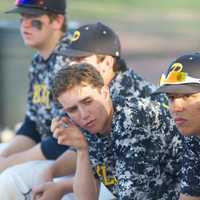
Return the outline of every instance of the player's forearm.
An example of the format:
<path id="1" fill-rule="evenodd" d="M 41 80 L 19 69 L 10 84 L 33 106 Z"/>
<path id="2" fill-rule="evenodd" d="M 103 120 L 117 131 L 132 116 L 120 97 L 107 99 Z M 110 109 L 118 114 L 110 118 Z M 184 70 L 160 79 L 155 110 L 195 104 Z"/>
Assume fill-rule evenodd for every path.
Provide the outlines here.
<path id="1" fill-rule="evenodd" d="M 44 160 L 45 158 L 42 153 L 40 149 L 40 145 L 39 144 L 34 147 L 26 151 L 13 154 L 5 158 L 1 161 L 0 171 L 2 171 L 11 166 L 23 163 L 28 161 L 37 160 Z"/>
<path id="2" fill-rule="evenodd" d="M 98 198 L 98 191 L 97 182 L 93 175 L 92 169 L 89 160 L 89 156 L 87 151 L 86 150 L 84 151 L 78 151 L 77 154 L 77 167 L 75 176 L 74 180 L 74 184 L 73 186 L 74 192 L 79 200 L 97 200 Z"/>
<path id="3" fill-rule="evenodd" d="M 14 154 L 25 151 L 31 148 L 35 145 L 37 144 L 30 138 L 22 135 L 17 135 L 17 137 L 16 135 L 8 145 L 7 143 L 7 146 L 0 152 L 0 156 L 7 157 L 13 154 Z"/>
<path id="4" fill-rule="evenodd" d="M 73 178 L 69 179 L 67 179 L 67 180 L 63 178 L 63 179 L 57 182 L 58 186 L 60 189 L 60 193 L 63 195 L 70 193 L 74 192 L 73 191 Z"/>
<path id="5" fill-rule="evenodd" d="M 68 150 L 60 156 L 49 168 L 49 169 L 52 175 L 52 177 L 57 177 L 70 175 L 75 173 L 76 165 L 76 152 L 69 150 Z"/>

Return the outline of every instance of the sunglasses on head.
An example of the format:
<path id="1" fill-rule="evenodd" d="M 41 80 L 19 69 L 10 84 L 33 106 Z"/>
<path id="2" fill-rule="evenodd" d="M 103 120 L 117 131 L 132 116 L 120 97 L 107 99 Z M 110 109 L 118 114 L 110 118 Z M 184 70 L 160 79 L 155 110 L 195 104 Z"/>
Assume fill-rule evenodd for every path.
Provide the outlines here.
<path id="1" fill-rule="evenodd" d="M 44 0 L 16 0 L 15 4 L 17 5 L 15 6 L 28 6 L 37 7 L 35 8 L 39 7 L 43 7 L 44 3 Z"/>

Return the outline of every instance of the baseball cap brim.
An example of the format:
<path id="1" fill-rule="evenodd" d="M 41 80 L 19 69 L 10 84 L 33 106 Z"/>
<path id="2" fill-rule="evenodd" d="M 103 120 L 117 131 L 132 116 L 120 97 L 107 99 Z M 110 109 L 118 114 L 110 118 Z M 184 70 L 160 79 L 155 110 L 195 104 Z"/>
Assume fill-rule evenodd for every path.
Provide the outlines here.
<path id="1" fill-rule="evenodd" d="M 75 49 L 67 48 L 63 51 L 59 51 L 58 53 L 65 56 L 70 57 L 84 57 L 93 55 L 95 53 L 84 51 L 79 50 Z"/>
<path id="2" fill-rule="evenodd" d="M 160 87 L 154 92 L 153 93 L 153 94 L 164 93 L 171 94 L 169 93 L 174 94 L 189 94 L 196 93 L 200 92 L 200 84 L 196 84 L 192 83 L 190 84 L 175 84 L 173 85 L 169 84 L 169 85 L 167 84 Z"/>
<path id="3" fill-rule="evenodd" d="M 14 13 L 25 14 L 38 16 L 39 15 L 47 14 L 48 12 L 49 11 L 42 10 L 42 9 L 26 7 L 16 7 L 12 9 L 5 12 L 5 13 L 9 14 L 10 13 Z"/>

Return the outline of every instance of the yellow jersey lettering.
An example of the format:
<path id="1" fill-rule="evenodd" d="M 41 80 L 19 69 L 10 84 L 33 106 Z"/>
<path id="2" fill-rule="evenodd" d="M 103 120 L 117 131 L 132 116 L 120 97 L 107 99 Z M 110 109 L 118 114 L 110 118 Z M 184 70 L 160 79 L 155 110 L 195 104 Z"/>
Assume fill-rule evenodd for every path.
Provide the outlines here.
<path id="1" fill-rule="evenodd" d="M 33 90 L 33 103 L 36 104 L 40 102 L 40 86 L 41 85 L 35 84 Z"/>
<path id="2" fill-rule="evenodd" d="M 99 177 L 102 178 L 102 182 L 103 182 L 105 186 L 109 186 L 117 184 L 118 182 L 116 178 L 117 177 L 113 177 L 109 178 L 107 174 L 107 171 L 106 166 L 104 163 L 103 165 L 99 165 L 97 166 L 97 170 L 96 170 Z"/>
<path id="3" fill-rule="evenodd" d="M 49 99 L 50 93 L 46 85 L 43 85 L 41 86 L 42 88 L 41 92 L 42 90 L 41 99 L 41 103 L 47 106 L 48 107 L 50 107 L 50 104 Z"/>
<path id="4" fill-rule="evenodd" d="M 36 104 L 43 104 L 47 106 L 49 109 L 50 107 L 50 103 L 49 99 L 50 93 L 46 85 L 44 84 L 35 84 L 33 90 L 34 90 L 33 93 L 33 103 Z"/>

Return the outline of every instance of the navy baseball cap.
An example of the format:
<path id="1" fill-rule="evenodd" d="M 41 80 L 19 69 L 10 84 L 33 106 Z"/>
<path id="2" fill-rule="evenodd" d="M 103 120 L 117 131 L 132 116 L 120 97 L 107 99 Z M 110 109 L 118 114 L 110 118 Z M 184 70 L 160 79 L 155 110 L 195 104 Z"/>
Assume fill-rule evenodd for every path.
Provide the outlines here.
<path id="1" fill-rule="evenodd" d="M 178 58 L 173 62 L 170 65 L 168 69 L 165 73 L 162 74 L 160 81 L 160 87 L 154 92 L 157 93 L 164 93 L 171 94 L 169 93 L 178 94 L 189 94 L 196 93 L 200 92 L 200 55 L 199 53 L 196 53 L 192 54 L 184 55 Z"/>
<path id="2" fill-rule="evenodd" d="M 89 56 L 93 54 L 105 55 L 109 55 L 117 57 L 120 57 L 121 53 L 121 45 L 118 37 L 112 29 L 102 23 L 98 22 L 99 23 L 84 25 L 75 30 L 75 31 L 70 41 L 70 43 L 67 48 L 66 47 L 64 51 L 58 52 L 61 54 L 70 57 L 82 57 Z"/>
<path id="3" fill-rule="evenodd" d="M 41 15 L 51 13 L 61 14 L 65 14 L 66 6 L 66 0 L 16 0 L 14 8 L 6 12 L 7 13 L 16 13 L 34 15 Z"/>

